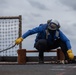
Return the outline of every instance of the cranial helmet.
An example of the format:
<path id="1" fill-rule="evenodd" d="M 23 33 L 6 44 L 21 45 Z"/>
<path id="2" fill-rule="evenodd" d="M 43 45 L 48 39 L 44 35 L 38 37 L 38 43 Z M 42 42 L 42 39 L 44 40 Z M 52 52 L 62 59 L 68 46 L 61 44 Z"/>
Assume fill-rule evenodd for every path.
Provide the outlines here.
<path id="1" fill-rule="evenodd" d="M 47 21 L 48 27 L 48 29 L 52 30 L 56 30 L 60 28 L 60 25 L 58 21 L 56 20 L 49 20 Z"/>

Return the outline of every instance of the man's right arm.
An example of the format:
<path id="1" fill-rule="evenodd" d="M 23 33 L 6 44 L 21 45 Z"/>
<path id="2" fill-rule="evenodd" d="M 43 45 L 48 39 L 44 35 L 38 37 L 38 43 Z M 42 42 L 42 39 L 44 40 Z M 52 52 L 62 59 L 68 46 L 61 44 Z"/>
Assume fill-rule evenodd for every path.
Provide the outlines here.
<path id="1" fill-rule="evenodd" d="M 19 38 L 15 40 L 15 44 L 17 44 L 17 45 L 21 43 L 23 40 L 24 39 L 30 35 L 41 32 L 43 30 L 43 26 L 39 25 L 39 27 L 36 27 L 30 30 L 29 30 L 26 32 Z"/>
<path id="2" fill-rule="evenodd" d="M 36 33 L 42 32 L 43 28 L 42 26 L 38 26 L 40 27 L 36 27 L 32 29 L 27 31 L 27 32 L 22 35 L 23 40 L 24 39 L 30 35 L 32 35 Z"/>

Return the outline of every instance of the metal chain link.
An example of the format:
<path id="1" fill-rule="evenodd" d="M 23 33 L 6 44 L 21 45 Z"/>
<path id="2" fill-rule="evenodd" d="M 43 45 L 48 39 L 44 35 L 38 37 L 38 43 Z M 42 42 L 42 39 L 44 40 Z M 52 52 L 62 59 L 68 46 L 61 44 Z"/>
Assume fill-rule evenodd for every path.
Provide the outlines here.
<path id="1" fill-rule="evenodd" d="M 0 51 L 0 53 L 4 51 L 6 51 L 16 46 L 16 44 L 13 45 L 13 43 L 8 46 L 12 45 L 12 46 L 7 48 Z"/>

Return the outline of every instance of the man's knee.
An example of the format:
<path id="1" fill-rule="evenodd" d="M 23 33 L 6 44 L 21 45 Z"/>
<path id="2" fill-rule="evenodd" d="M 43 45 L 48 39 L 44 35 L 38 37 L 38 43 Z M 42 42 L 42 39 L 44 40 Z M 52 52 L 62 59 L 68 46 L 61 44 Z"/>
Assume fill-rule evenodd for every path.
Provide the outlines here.
<path id="1" fill-rule="evenodd" d="M 44 39 L 40 39 L 42 40 L 37 41 L 34 46 L 36 49 L 46 49 L 47 45 L 47 41 Z"/>

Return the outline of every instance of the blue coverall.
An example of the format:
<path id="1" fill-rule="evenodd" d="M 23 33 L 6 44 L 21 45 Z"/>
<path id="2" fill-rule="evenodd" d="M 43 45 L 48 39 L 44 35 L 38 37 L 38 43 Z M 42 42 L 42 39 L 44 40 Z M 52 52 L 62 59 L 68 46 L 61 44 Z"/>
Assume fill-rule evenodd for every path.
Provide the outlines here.
<path id="1" fill-rule="evenodd" d="M 27 31 L 27 32 L 22 35 L 23 40 L 24 39 L 30 35 L 38 33 L 36 34 L 40 34 L 41 35 L 37 35 L 35 41 L 35 47 L 39 52 L 39 58 L 43 60 L 43 51 L 44 53 L 45 49 L 49 49 L 49 50 L 53 48 L 61 47 L 61 49 L 63 52 L 65 56 L 65 59 L 68 59 L 67 54 L 67 50 L 71 49 L 71 46 L 70 41 L 63 33 L 60 29 L 56 30 L 59 32 L 59 34 L 60 35 L 56 36 L 56 31 L 54 33 L 50 32 L 50 35 L 49 33 L 47 40 L 46 37 L 47 34 L 46 33 L 47 28 L 47 24 L 40 24 L 39 26 Z M 53 37 L 52 38 L 52 36 L 53 36 Z"/>

